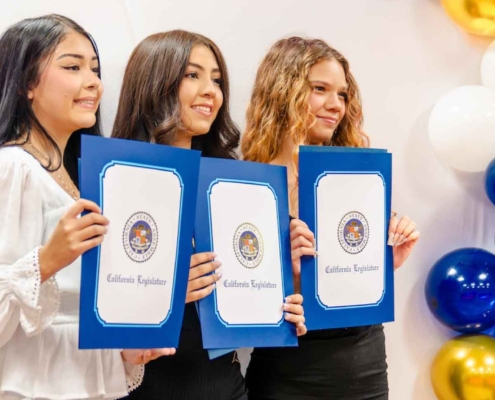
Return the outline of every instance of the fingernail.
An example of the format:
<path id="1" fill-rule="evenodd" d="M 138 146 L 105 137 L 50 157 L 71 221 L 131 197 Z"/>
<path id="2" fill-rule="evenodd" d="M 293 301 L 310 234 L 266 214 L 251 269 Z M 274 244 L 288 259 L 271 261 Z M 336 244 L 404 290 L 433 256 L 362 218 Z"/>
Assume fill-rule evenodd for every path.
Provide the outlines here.
<path id="1" fill-rule="evenodd" d="M 394 241 L 393 240 L 394 235 L 393 234 L 389 234 L 388 239 L 387 245 L 392 246 L 394 245 Z"/>
<path id="2" fill-rule="evenodd" d="M 218 277 L 219 280 L 222 276 L 222 273 L 218 273 L 216 274 Z"/>
<path id="3" fill-rule="evenodd" d="M 212 287 L 213 285 L 213 291 L 216 287 L 216 283 L 213 283 Z"/>
<path id="4" fill-rule="evenodd" d="M 289 309 L 289 305 L 288 304 L 284 304 L 283 307 L 284 310 L 288 310 Z"/>
<path id="5" fill-rule="evenodd" d="M 399 240 L 400 235 L 397 233 L 394 234 L 394 238 L 393 242 L 394 240 L 394 246 L 396 242 L 397 243 Z"/>
<path id="6" fill-rule="evenodd" d="M 286 303 L 289 303 L 287 304 L 291 303 L 291 299 L 289 296 L 285 298 Z"/>
<path id="7" fill-rule="evenodd" d="M 315 250 L 314 258 L 317 258 L 319 254 L 318 255 L 318 251 Z"/>

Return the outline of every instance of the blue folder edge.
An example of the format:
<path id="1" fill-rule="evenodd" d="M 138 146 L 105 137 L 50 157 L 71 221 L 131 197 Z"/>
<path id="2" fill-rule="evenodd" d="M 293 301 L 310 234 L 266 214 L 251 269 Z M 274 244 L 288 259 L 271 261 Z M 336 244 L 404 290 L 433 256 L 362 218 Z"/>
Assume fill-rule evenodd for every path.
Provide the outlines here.
<path id="1" fill-rule="evenodd" d="M 343 170 L 342 165 L 346 165 L 346 170 L 350 172 L 365 172 L 373 170 L 378 171 L 384 179 L 386 204 L 385 209 L 385 243 L 387 243 L 387 229 L 391 212 L 392 155 L 383 149 L 312 146 L 301 146 L 299 156 L 299 185 L 300 219 L 308 224 L 310 230 L 315 233 L 315 193 L 314 188 L 317 177 L 324 171 L 339 172 Z M 301 281 L 307 329 L 312 330 L 363 326 L 393 321 L 394 317 L 393 250 L 391 246 L 386 246 L 385 257 L 385 293 L 379 305 L 373 305 L 356 308 L 349 307 L 338 309 L 325 310 L 319 303 L 316 297 L 316 260 L 312 257 L 303 257 L 301 268 Z M 327 157 L 328 153 L 332 153 L 332 157 Z"/>
<path id="2" fill-rule="evenodd" d="M 196 248 L 197 252 L 213 251 L 210 235 L 209 211 L 208 202 L 208 189 L 215 180 L 231 180 L 256 183 L 260 182 L 269 183 L 278 195 L 278 206 L 283 270 L 284 298 L 294 293 L 293 288 L 292 265 L 291 261 L 286 168 L 271 166 L 265 164 L 221 159 L 201 158 L 201 173 L 198 188 L 198 196 L 195 231 Z M 253 327 L 237 326 L 227 327 L 221 322 L 216 313 L 216 291 L 199 302 L 199 314 L 201 322 L 204 349 L 214 349 L 214 356 L 221 349 L 228 349 L 227 353 L 234 349 L 244 347 L 260 347 L 297 346 L 297 339 L 295 325 L 284 320 L 280 321 L 280 326 Z M 280 299 L 282 307 L 284 299 Z"/>
<path id="3" fill-rule="evenodd" d="M 167 319 L 161 326 L 151 325 L 106 324 L 100 319 L 96 308 L 98 256 L 99 246 L 82 255 L 79 345 L 79 349 L 112 348 L 157 348 L 178 346 L 183 317 L 192 245 L 191 241 L 194 223 L 200 156 L 198 151 L 181 149 L 135 141 L 112 139 L 83 135 L 81 139 L 81 158 L 79 162 L 81 196 L 100 205 L 100 175 L 105 165 L 112 161 L 121 161 L 150 166 L 162 166 L 173 167 L 180 175 L 183 185 L 183 212 L 181 212 L 180 235 L 176 262 L 175 281 L 170 312 Z"/>

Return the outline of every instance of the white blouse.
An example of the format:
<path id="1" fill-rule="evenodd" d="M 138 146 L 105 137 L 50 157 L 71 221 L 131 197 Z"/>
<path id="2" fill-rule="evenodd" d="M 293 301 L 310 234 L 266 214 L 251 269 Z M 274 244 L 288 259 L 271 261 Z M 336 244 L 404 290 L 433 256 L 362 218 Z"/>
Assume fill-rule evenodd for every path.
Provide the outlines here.
<path id="1" fill-rule="evenodd" d="M 47 242 L 62 215 L 75 202 L 53 179 L 32 155 L 17 147 L 0 148 L 0 400 L 37 399 L 63 400 L 70 399 L 102 399 L 122 397 L 141 384 L 145 367 L 123 363 L 119 350 L 78 350 L 78 327 L 81 263 L 80 258 L 41 284 L 38 251 L 39 247 Z"/>

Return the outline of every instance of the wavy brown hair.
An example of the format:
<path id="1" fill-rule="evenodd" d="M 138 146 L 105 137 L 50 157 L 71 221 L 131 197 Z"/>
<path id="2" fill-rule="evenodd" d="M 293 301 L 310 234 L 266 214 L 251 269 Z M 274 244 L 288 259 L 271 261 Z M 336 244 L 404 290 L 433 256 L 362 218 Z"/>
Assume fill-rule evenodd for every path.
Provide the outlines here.
<path id="1" fill-rule="evenodd" d="M 244 160 L 268 163 L 272 161 L 282 150 L 288 137 L 295 144 L 293 160 L 297 161 L 298 145 L 308 143 L 309 131 L 316 121 L 316 116 L 310 111 L 309 98 L 312 89 L 308 76 L 311 67 L 322 60 L 336 60 L 343 67 L 348 88 L 348 95 L 345 114 L 333 136 L 324 146 L 369 147 L 369 139 L 362 129 L 363 121 L 361 100 L 358 86 L 350 70 L 348 62 L 344 56 L 320 39 L 307 39 L 299 37 L 290 37 L 276 42 L 270 49 L 258 69 L 253 91 L 246 115 L 246 129 L 241 141 L 241 149 Z"/>
<path id="2" fill-rule="evenodd" d="M 116 117 L 111 137 L 144 141 L 170 145 L 175 141 L 178 130 L 183 129 L 179 99 L 179 86 L 184 76 L 192 49 L 196 46 L 203 45 L 210 49 L 215 56 L 222 77 L 220 85 L 224 100 L 216 118 L 207 134 L 192 137 L 192 149 L 201 150 L 203 156 L 222 158 L 235 158 L 235 150 L 239 142 L 240 132 L 230 117 L 229 108 L 229 81 L 227 68 L 222 54 L 214 42 L 202 35 L 181 30 L 175 30 L 151 35 L 138 44 L 131 55 L 126 68 Z"/>

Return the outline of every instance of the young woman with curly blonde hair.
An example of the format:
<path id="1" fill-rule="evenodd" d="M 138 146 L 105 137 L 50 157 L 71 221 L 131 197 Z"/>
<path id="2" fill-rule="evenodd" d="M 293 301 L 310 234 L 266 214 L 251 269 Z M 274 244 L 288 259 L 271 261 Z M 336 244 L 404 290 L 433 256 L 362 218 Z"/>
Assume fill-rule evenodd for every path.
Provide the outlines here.
<path id="1" fill-rule="evenodd" d="M 344 56 L 321 40 L 290 37 L 274 44 L 260 65 L 246 116 L 247 127 L 240 144 L 244 160 L 287 166 L 291 216 L 297 217 L 298 211 L 297 186 L 298 147 L 303 144 L 352 147 L 369 147 L 369 139 L 362 129 L 363 119 L 359 89 Z M 388 400 L 388 390 L 385 339 L 382 325 L 313 331 L 300 338 L 298 348 L 272 348 L 254 349 L 247 372 L 246 382 L 250 400 L 272 399 L 291 400 L 319 399 L 374 400 Z M 414 223 L 407 217 L 399 219 L 394 215 L 389 225 L 389 244 L 394 245 L 394 268 L 401 267 L 419 238 Z M 314 243 L 314 236 L 303 221 L 293 219 L 291 232 L 300 234 L 299 241 L 292 241 L 292 255 L 316 255 L 309 245 Z M 297 288 L 300 274 L 300 262 L 293 268 Z"/>

